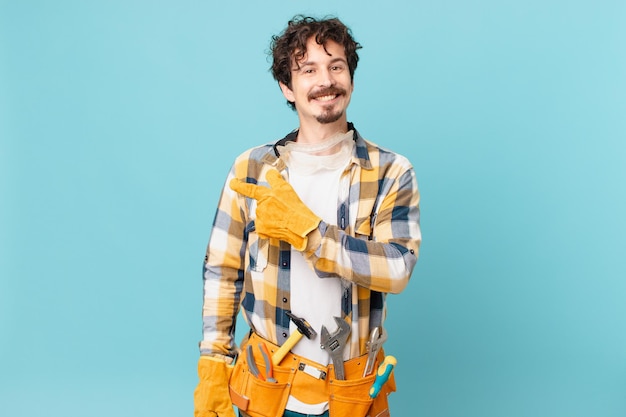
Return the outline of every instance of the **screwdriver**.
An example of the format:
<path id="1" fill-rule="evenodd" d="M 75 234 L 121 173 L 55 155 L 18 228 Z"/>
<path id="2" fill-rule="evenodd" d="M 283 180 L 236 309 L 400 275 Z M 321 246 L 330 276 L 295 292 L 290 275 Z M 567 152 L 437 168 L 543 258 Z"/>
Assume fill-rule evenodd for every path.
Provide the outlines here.
<path id="1" fill-rule="evenodd" d="M 397 363 L 395 356 L 387 355 L 384 359 L 377 371 L 375 380 L 369 392 L 369 396 L 372 398 L 376 398 L 380 392 L 381 388 L 387 381 L 392 371 Z"/>

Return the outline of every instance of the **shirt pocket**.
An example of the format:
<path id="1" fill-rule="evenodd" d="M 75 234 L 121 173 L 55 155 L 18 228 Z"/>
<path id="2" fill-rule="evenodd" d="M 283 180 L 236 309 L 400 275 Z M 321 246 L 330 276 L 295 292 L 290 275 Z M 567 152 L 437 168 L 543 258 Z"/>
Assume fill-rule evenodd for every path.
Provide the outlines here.
<path id="1" fill-rule="evenodd" d="M 253 272 L 263 272 L 266 268 L 268 264 L 269 244 L 269 239 L 264 239 L 259 237 L 255 230 L 254 219 L 245 227 L 248 234 L 249 269 Z"/>

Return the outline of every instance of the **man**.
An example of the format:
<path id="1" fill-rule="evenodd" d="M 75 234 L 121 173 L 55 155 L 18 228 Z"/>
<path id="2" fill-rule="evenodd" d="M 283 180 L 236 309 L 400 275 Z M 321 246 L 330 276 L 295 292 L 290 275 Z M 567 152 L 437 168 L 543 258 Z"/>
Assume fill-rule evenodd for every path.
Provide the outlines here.
<path id="1" fill-rule="evenodd" d="M 421 236 L 419 224 L 419 195 L 413 167 L 405 158 L 363 139 L 347 118 L 360 45 L 353 38 L 349 29 L 339 20 L 296 16 L 282 33 L 272 39 L 272 72 L 290 106 L 298 113 L 299 127 L 280 141 L 248 150 L 236 159 L 221 196 L 205 258 L 204 270 L 203 339 L 200 343 L 199 382 L 195 392 L 195 416 L 234 416 L 233 403 L 242 416 L 263 417 L 321 415 L 358 417 L 389 415 L 386 396 L 396 388 L 392 376 L 382 387 L 381 393 L 373 400 L 369 394 L 376 375 L 374 361 L 366 370 L 367 353 L 383 332 L 386 293 L 399 293 L 405 288 L 417 260 Z M 251 330 L 239 351 L 234 340 L 236 316 L 241 305 Z M 384 357 L 382 350 L 373 356 L 377 367 Z"/>

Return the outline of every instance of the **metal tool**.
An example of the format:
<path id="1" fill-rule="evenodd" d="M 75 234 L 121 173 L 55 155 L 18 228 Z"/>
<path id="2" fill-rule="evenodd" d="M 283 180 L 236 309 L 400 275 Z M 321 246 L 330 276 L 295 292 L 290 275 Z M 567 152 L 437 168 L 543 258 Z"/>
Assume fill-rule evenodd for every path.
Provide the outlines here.
<path id="1" fill-rule="evenodd" d="M 382 387 L 387 381 L 392 371 L 396 365 L 397 361 L 395 357 L 391 356 L 385 356 L 383 363 L 379 366 L 375 380 L 369 392 L 369 396 L 372 398 L 376 398 L 380 392 Z"/>
<path id="2" fill-rule="evenodd" d="M 264 361 L 265 365 L 265 376 L 260 372 L 255 360 L 253 350 L 253 345 L 250 344 L 246 346 L 246 357 L 248 366 L 250 373 L 260 380 L 270 382 L 276 383 L 277 381 L 273 376 L 273 371 L 272 364 L 270 358 L 269 352 L 265 344 L 259 342 L 258 347 L 260 351 Z"/>
<path id="3" fill-rule="evenodd" d="M 335 322 L 337 323 L 338 329 L 331 335 L 325 326 L 322 326 L 321 333 L 321 348 L 328 351 L 334 366 L 335 378 L 339 380 L 345 380 L 343 353 L 350 331 L 350 326 L 347 321 L 339 317 L 334 317 Z"/>
<path id="4" fill-rule="evenodd" d="M 259 349 L 261 352 L 265 365 L 266 371 L 265 380 L 268 382 L 272 382 L 276 383 L 277 381 L 273 376 L 273 367 L 272 363 L 270 359 L 270 355 L 267 347 L 264 343 L 260 342 L 258 344 Z"/>
<path id="5" fill-rule="evenodd" d="M 372 329 L 367 345 L 368 356 L 366 364 L 363 375 L 363 377 L 369 375 L 373 372 L 374 366 L 378 353 L 382 346 L 386 341 L 388 336 L 386 330 L 381 326 Z"/>
<path id="6" fill-rule="evenodd" d="M 266 380 L 260 372 L 256 364 L 253 354 L 253 346 L 251 345 L 247 345 L 246 352 L 246 357 L 249 370 L 255 377 L 260 379 L 262 380 Z"/>
<path id="7" fill-rule="evenodd" d="M 309 339 L 314 339 L 317 335 L 316 331 L 312 327 L 305 319 L 296 316 L 289 312 L 286 312 L 287 316 L 296 324 L 298 331 L 292 333 L 282 346 L 273 354 L 272 359 L 273 366 L 279 365 L 282 360 L 286 355 L 300 340 L 304 335 Z"/>

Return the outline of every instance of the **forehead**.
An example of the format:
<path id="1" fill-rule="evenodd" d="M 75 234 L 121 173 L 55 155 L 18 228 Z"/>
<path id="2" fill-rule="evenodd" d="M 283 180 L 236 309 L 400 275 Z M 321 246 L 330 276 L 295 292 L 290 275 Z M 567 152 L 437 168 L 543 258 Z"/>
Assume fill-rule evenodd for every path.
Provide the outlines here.
<path id="1" fill-rule="evenodd" d="M 298 50 L 294 55 L 295 63 L 299 65 L 306 64 L 310 64 L 339 59 L 347 60 L 346 59 L 345 51 L 343 46 L 332 40 L 327 40 L 322 46 L 316 42 L 314 37 L 312 37 L 307 40 L 306 49 L 301 55 Z"/>

